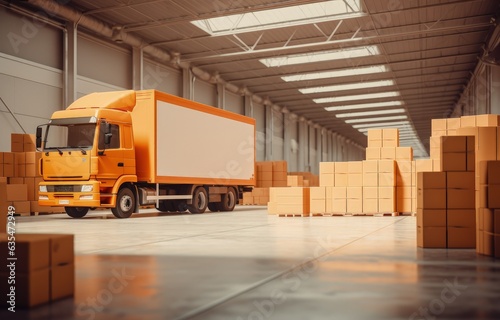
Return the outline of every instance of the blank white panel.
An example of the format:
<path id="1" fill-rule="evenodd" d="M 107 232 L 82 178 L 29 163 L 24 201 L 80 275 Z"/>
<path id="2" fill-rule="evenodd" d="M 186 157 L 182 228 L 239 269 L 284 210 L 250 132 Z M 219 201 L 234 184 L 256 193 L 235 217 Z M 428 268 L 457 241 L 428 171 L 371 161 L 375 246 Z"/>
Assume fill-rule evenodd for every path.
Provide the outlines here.
<path id="1" fill-rule="evenodd" d="M 244 97 L 238 95 L 230 92 L 229 93 L 226 89 L 225 96 L 225 105 L 224 109 L 229 111 L 243 115 L 245 114 L 244 105 Z"/>
<path id="2" fill-rule="evenodd" d="M 199 79 L 196 79 L 194 85 L 194 98 L 193 100 L 204 104 L 212 106 L 216 106 L 217 104 L 216 90 L 215 86 L 209 83 L 203 81 Z"/>
<path id="3" fill-rule="evenodd" d="M 143 64 L 143 87 L 145 90 L 150 89 L 154 89 L 174 95 L 178 96 L 182 96 L 182 73 L 177 70 L 163 66 L 158 63 L 149 60 L 145 60 Z"/>
<path id="4" fill-rule="evenodd" d="M 243 179 L 250 179 L 254 173 L 254 126 L 252 125 L 168 103 L 159 101 L 157 108 L 157 176 L 163 176 Z"/>
<path id="5" fill-rule="evenodd" d="M 97 40 L 90 39 L 86 36 L 79 35 L 77 41 L 77 69 L 78 75 L 120 87 L 127 88 L 132 88 L 132 57 L 131 52 L 113 46 L 109 44 L 105 44 Z"/>

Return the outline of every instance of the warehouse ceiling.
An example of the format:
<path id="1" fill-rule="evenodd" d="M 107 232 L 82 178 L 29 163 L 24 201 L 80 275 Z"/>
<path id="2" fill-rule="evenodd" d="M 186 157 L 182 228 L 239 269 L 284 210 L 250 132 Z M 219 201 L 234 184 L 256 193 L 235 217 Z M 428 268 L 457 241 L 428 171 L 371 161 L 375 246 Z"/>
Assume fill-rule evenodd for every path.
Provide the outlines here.
<path id="1" fill-rule="evenodd" d="M 365 128 L 397 126 L 402 130 L 402 144 L 414 146 L 416 156 L 425 155 L 430 134 L 430 119 L 447 117 L 451 114 L 477 65 L 478 59 L 485 55 L 484 47 L 493 31 L 499 7 L 498 0 L 338 0 L 322 1 L 300 0 L 103 0 L 74 0 L 65 4 L 90 17 L 103 21 L 116 31 L 115 40 L 124 32 L 142 39 L 154 47 L 168 52 L 176 58 L 177 65 L 181 62 L 198 67 L 221 79 L 272 102 L 323 127 L 339 133 L 362 146 L 366 146 Z"/>

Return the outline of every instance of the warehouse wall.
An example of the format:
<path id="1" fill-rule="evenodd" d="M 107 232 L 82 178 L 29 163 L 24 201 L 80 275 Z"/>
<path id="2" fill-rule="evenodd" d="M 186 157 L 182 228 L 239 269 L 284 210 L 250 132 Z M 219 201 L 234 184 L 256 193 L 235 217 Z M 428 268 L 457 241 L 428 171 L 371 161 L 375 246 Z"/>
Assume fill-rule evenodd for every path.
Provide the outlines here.
<path id="1" fill-rule="evenodd" d="M 472 78 L 463 93 L 452 116 L 472 115 L 481 114 L 486 114 L 490 113 L 495 114 L 500 114 L 500 67 L 488 65 L 480 62 L 477 67 Z"/>

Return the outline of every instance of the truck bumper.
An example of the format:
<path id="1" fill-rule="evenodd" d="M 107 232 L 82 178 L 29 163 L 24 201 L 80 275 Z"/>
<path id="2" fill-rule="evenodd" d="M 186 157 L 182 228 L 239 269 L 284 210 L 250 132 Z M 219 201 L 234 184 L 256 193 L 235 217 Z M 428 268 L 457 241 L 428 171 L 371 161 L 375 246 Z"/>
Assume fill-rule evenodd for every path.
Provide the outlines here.
<path id="1" fill-rule="evenodd" d="M 38 204 L 42 206 L 65 207 L 99 207 L 100 203 L 99 182 L 95 181 L 87 181 L 66 183 L 64 182 L 52 182 L 49 181 L 45 182 L 40 182 L 39 189 Z"/>

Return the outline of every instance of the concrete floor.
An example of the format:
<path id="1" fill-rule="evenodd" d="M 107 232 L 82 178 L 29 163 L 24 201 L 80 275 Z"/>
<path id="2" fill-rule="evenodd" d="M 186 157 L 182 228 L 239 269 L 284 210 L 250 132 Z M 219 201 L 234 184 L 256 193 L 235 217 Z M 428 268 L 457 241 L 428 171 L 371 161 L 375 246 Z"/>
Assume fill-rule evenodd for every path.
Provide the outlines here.
<path id="1" fill-rule="evenodd" d="M 17 218 L 17 233 L 75 233 L 76 287 L 75 297 L 30 310 L 18 310 L 15 315 L 4 310 L 0 311 L 0 319 L 212 319 L 253 320 L 276 319 L 284 320 L 305 319 L 500 319 L 500 263 L 490 258 L 476 255 L 474 250 L 420 249 L 416 247 L 415 217 L 336 217 L 282 218 L 267 215 L 265 207 L 243 206 L 230 213 L 182 214 L 159 214 L 154 210 L 144 210 L 128 219 L 118 220 L 106 211 L 92 212 L 86 218 L 79 220 L 60 215 Z"/>

